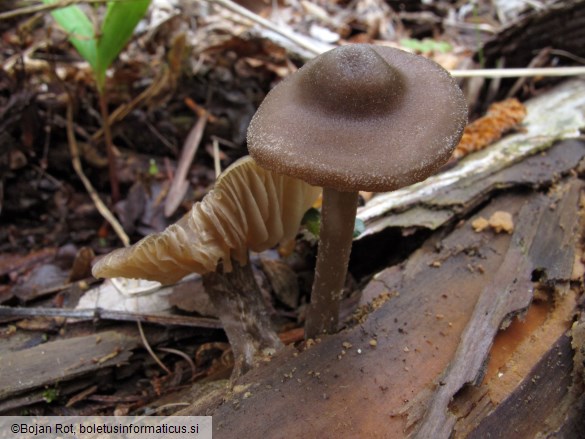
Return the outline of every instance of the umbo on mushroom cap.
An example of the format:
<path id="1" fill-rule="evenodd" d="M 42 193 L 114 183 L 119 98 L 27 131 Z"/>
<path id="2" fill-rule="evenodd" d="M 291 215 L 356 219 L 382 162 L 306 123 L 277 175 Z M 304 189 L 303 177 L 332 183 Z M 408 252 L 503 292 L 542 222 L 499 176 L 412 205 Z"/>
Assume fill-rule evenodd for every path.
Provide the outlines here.
<path id="1" fill-rule="evenodd" d="M 310 61 L 278 85 L 268 94 L 253 118 L 248 131 L 248 151 L 260 165 L 277 172 L 303 179 L 313 185 L 333 188 L 340 191 L 390 191 L 425 179 L 447 161 L 460 138 L 467 119 L 467 106 L 462 92 L 447 71 L 429 59 L 397 49 L 364 44 L 341 46 Z"/>
<path id="2" fill-rule="evenodd" d="M 132 246 L 116 250 L 98 261 L 92 270 L 94 277 L 123 277 L 148 279 L 170 284 L 193 272 L 203 274 L 215 271 L 219 261 L 223 262 L 223 272 L 230 272 L 233 258 L 242 266 L 248 263 L 248 250 L 259 252 L 272 247 L 282 240 L 293 238 L 297 232 L 303 215 L 315 201 L 321 190 L 297 179 L 275 173 L 259 167 L 251 157 L 244 157 L 227 168 L 218 179 L 214 188 L 183 217 L 162 232 L 147 236 Z"/>

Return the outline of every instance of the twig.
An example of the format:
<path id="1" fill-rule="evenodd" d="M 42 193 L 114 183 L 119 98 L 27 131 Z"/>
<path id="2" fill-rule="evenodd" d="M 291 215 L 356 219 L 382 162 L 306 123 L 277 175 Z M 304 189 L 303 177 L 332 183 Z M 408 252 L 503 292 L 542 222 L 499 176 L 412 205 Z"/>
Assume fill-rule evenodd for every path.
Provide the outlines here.
<path id="1" fill-rule="evenodd" d="M 110 113 L 108 119 L 110 126 L 117 122 L 121 121 L 123 119 L 141 104 L 154 96 L 162 93 L 169 82 L 169 74 L 167 69 L 164 69 L 153 81 L 150 85 L 130 102 L 119 106 L 114 111 Z M 100 128 L 91 136 L 91 140 L 95 142 L 99 141 L 104 134 L 104 129 Z"/>
<path id="2" fill-rule="evenodd" d="M 107 98 L 107 92 L 104 88 L 103 90 L 98 90 L 100 109 L 102 120 L 104 139 L 106 146 L 111 191 L 112 203 L 114 206 L 120 199 L 120 192 L 117 172 L 116 163 L 116 156 L 115 156 L 109 116 Z"/>
<path id="3" fill-rule="evenodd" d="M 152 416 L 165 410 L 169 408 L 180 407 L 187 407 L 191 405 L 190 403 L 184 402 L 178 402 L 176 403 L 170 403 L 162 405 L 153 409 L 147 410 L 145 410 L 145 415 Z"/>
<path id="4" fill-rule="evenodd" d="M 527 68 L 531 69 L 536 68 L 541 68 L 544 66 L 546 66 L 550 59 L 550 47 L 545 47 L 539 51 L 537 55 L 531 60 L 527 67 Z M 516 80 L 514 84 L 509 90 L 506 95 L 506 98 L 510 98 L 516 95 L 520 89 L 522 89 L 529 79 L 528 77 L 521 77 Z"/>
<path id="5" fill-rule="evenodd" d="M 198 105 L 195 101 L 188 97 L 184 101 L 187 107 L 188 107 L 199 117 L 207 116 L 209 122 L 216 123 L 218 120 L 217 116 L 210 113 L 204 106 Z M 210 96 L 207 99 L 208 103 L 210 100 Z"/>
<path id="6" fill-rule="evenodd" d="M 286 38 L 300 47 L 316 55 L 322 54 L 322 51 L 298 36 L 284 28 L 280 27 L 268 20 L 235 3 L 230 0 L 206 0 L 210 3 L 215 3 L 264 27 Z"/>
<path id="7" fill-rule="evenodd" d="M 549 53 L 552 55 L 557 55 L 565 57 L 574 61 L 580 64 L 585 64 L 585 58 L 576 55 L 570 52 L 564 50 L 558 49 L 549 49 Z"/>
<path id="8" fill-rule="evenodd" d="M 486 23 L 474 23 L 456 22 L 452 20 L 444 20 L 444 26 L 447 27 L 470 30 L 477 30 L 488 33 L 492 34 L 496 34 L 499 30 L 499 28 Z"/>
<path id="9" fill-rule="evenodd" d="M 141 322 L 138 320 L 136 321 L 141 339 L 145 348 L 158 365 L 169 375 L 173 374 L 160 359 L 155 353 L 147 340 L 143 330 Z"/>
<path id="10" fill-rule="evenodd" d="M 91 4 L 107 3 L 112 0 L 60 0 L 56 2 L 48 4 L 41 4 L 24 7 L 5 12 L 0 14 L 0 21 L 15 18 L 19 16 L 34 14 L 40 12 L 47 12 L 76 4 L 84 3 Z M 114 1 L 135 1 L 133 0 L 113 0 Z"/>
<path id="11" fill-rule="evenodd" d="M 221 329 L 222 326 L 219 320 L 210 318 L 173 315 L 165 315 L 141 314 L 123 311 L 104 310 L 100 308 L 90 309 L 67 309 L 35 307 L 25 307 L 27 308 L 4 306 L 0 306 L 0 317 L 56 317 L 69 318 L 83 320 L 102 320 L 125 321 L 134 321 L 138 320 L 145 323 L 153 323 L 163 325 L 168 325 L 216 329 Z"/>
<path id="12" fill-rule="evenodd" d="M 213 140 L 217 140 L 218 144 L 221 145 L 225 146 L 232 149 L 239 149 L 239 145 L 231 141 L 215 135 L 211 135 L 210 138 Z"/>
<path id="13" fill-rule="evenodd" d="M 455 77 L 462 78 L 485 77 L 483 78 L 504 78 L 525 77 L 544 76 L 548 77 L 567 76 L 574 76 L 585 75 L 585 67 L 580 66 L 578 67 L 562 67 L 540 68 L 514 68 L 492 69 L 460 70 L 454 70 L 450 71 L 451 75 Z"/>
<path id="14" fill-rule="evenodd" d="M 176 171 L 165 202 L 164 211 L 165 216 L 169 217 L 174 213 L 180 204 L 188 188 L 187 175 L 201 141 L 208 118 L 208 113 L 205 111 L 199 118 L 194 126 L 189 133 L 183 147 Z"/>
<path id="15" fill-rule="evenodd" d="M 65 407 L 71 407 L 78 402 L 83 400 L 87 398 L 88 396 L 93 394 L 98 390 L 98 386 L 97 385 L 93 385 L 83 390 L 75 395 L 69 399 L 65 405 Z"/>
<path id="16" fill-rule="evenodd" d="M 213 148 L 214 166 L 216 179 L 218 178 L 221 173 L 221 166 L 220 157 L 219 142 L 217 138 L 213 138 Z"/>
<path id="17" fill-rule="evenodd" d="M 521 77 L 544 76 L 576 76 L 585 74 L 585 67 L 559 67 L 557 68 L 548 68 L 488 69 L 466 70 L 455 70 L 451 71 L 452 76 L 462 78 L 480 77 L 491 78 Z M 215 3 L 256 23 L 286 38 L 292 42 L 316 55 L 322 54 L 322 51 L 305 41 L 297 35 L 246 9 L 236 4 L 230 0 L 206 0 L 210 3 Z M 481 30 L 494 31 L 490 28 Z M 473 28 L 476 29 L 478 25 L 473 24 Z"/>
<path id="18" fill-rule="evenodd" d="M 190 356 L 183 352 L 179 350 L 171 348 L 159 347 L 157 349 L 164 352 L 174 354 L 179 356 L 186 360 L 189 365 L 191 369 L 192 376 L 191 377 L 191 381 L 192 381 L 197 377 L 196 368 L 196 367 L 193 361 L 190 357 Z"/>
<path id="19" fill-rule="evenodd" d="M 22 61 L 25 67 L 27 72 L 28 72 L 30 68 L 28 64 L 31 60 L 33 54 L 39 49 L 44 49 L 47 45 L 47 41 L 42 41 L 40 42 L 36 42 L 22 52 L 19 52 L 11 56 L 4 61 L 2 67 L 6 71 L 11 73 L 14 68 L 14 66 Z M 45 66 L 46 63 L 47 62 L 41 61 Z M 34 60 L 38 62 L 40 60 Z"/>
<path id="20" fill-rule="evenodd" d="M 73 106 L 71 97 L 69 97 L 67 105 L 67 136 L 72 158 L 72 165 L 78 176 L 81 180 L 97 208 L 100 213 L 112 227 L 115 232 L 125 246 L 130 246 L 130 239 L 119 222 L 110 211 L 103 202 L 84 173 L 80 162 L 78 148 L 73 129 Z"/>

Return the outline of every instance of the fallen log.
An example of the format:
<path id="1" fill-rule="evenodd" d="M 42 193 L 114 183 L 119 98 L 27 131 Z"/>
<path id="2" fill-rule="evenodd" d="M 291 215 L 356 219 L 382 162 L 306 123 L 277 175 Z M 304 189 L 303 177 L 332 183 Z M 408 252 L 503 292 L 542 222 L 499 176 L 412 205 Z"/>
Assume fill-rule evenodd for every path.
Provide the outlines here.
<path id="1" fill-rule="evenodd" d="M 378 273 L 363 290 L 359 308 L 343 331 L 300 349 L 290 347 L 280 356 L 250 372 L 239 381 L 232 391 L 215 391 L 178 414 L 205 414 L 214 416 L 214 437 L 435 437 L 521 437 L 561 433 L 576 438 L 583 430 L 583 324 L 572 324 L 581 311 L 583 272 L 581 234 L 583 181 L 579 178 L 585 153 L 585 144 L 575 141 L 554 143 L 583 124 L 583 109 L 576 105 L 567 119 L 576 122 L 558 126 L 565 135 L 553 135 L 533 152 L 514 159 L 487 149 L 481 157 L 496 157 L 491 168 L 484 161 L 481 173 L 473 174 L 469 161 L 457 165 L 450 174 L 466 169 L 465 177 L 448 181 L 443 173 L 424 185 L 402 192 L 400 201 L 386 202 L 386 209 L 375 218 L 380 229 L 370 231 L 373 235 L 388 227 L 430 228 L 435 231 L 422 246 L 403 262 Z M 437 202 L 447 208 L 440 224 L 428 225 Z M 424 212 L 425 221 L 412 214 L 413 221 L 399 224 L 387 219 L 397 215 L 404 219 L 405 212 Z M 509 223 L 495 226 L 492 217 L 509 217 Z M 583 80 L 571 84 L 583 92 Z M 477 225 L 480 218 L 489 225 L 483 229 Z"/>

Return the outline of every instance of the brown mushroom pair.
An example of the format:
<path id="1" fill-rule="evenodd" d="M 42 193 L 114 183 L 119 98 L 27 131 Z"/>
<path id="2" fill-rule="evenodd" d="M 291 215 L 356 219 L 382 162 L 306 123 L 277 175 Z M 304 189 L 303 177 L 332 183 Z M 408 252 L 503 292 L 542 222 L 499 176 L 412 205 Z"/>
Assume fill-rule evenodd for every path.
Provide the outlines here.
<path id="1" fill-rule="evenodd" d="M 467 119 L 467 106 L 461 90 L 447 71 L 431 60 L 396 49 L 371 45 L 358 44 L 340 47 L 315 58 L 277 86 L 268 94 L 251 122 L 248 132 L 248 146 L 251 156 L 263 167 L 324 188 L 320 238 L 314 284 L 307 318 L 305 336 L 312 337 L 337 331 L 340 298 L 346 277 L 359 191 L 392 191 L 425 179 L 447 161 L 462 135 Z"/>
<path id="2" fill-rule="evenodd" d="M 248 156 L 230 165 L 218 179 L 214 188 L 183 217 L 162 232 L 150 235 L 130 247 L 116 250 L 99 260 L 92 269 L 93 276 L 106 278 L 119 277 L 140 278 L 171 284 L 192 273 L 202 274 L 204 286 L 221 320 L 231 345 L 235 360 L 234 378 L 252 367 L 257 356 L 280 349 L 282 345 L 272 326 L 249 263 L 249 250 L 259 252 L 275 246 L 280 241 L 294 238 L 304 214 L 319 196 L 321 189 L 296 179 L 261 168 Z"/>

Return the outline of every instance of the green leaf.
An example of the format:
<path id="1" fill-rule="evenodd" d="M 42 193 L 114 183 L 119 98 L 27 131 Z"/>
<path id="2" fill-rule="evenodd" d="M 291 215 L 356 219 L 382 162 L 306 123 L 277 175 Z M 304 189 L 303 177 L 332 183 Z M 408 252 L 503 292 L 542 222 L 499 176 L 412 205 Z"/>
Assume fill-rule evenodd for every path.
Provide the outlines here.
<path id="1" fill-rule="evenodd" d="M 148 8 L 150 0 L 121 0 L 108 2 L 106 13 L 97 37 L 95 32 L 94 25 L 82 9 L 75 5 L 55 10 L 52 14 L 55 20 L 68 34 L 71 42 L 83 58 L 89 62 L 96 76 L 97 85 L 100 93 L 104 90 L 105 76 L 107 70 L 131 37 L 136 26 Z M 59 0 L 42 0 L 47 4 L 54 3 Z"/>
<path id="2" fill-rule="evenodd" d="M 451 45 L 448 42 L 435 40 L 426 38 L 422 40 L 408 38 L 400 39 L 400 45 L 416 52 L 423 53 L 437 52 L 442 53 L 447 53 L 453 49 Z"/>
<path id="3" fill-rule="evenodd" d="M 314 208 L 310 208 L 305 214 L 303 218 L 301 223 L 306 227 L 308 231 L 314 235 L 314 236 L 319 237 L 320 227 L 320 211 Z"/>
<path id="4" fill-rule="evenodd" d="M 319 237 L 320 233 L 320 220 L 321 214 L 319 210 L 315 208 L 310 208 L 305 214 L 302 219 L 301 224 L 305 226 L 308 231 L 316 237 Z M 353 233 L 353 239 L 359 236 L 366 230 L 365 224 L 362 219 L 356 218 L 355 221 Z"/>
<path id="5" fill-rule="evenodd" d="M 97 45 L 95 37 L 95 33 L 93 24 L 84 12 L 76 5 L 72 5 L 67 7 L 55 10 L 51 13 L 55 20 L 65 31 L 68 35 L 70 41 L 82 57 L 87 61 L 95 72 L 97 65 Z M 58 0 L 44 0 L 44 4 L 52 4 Z"/>
<path id="6" fill-rule="evenodd" d="M 451 44 L 447 42 L 443 41 L 438 41 L 430 40 L 433 41 L 433 51 L 443 53 L 447 53 L 453 50 L 453 48 Z"/>
<path id="7" fill-rule="evenodd" d="M 149 175 L 154 176 L 156 176 L 159 172 L 159 170 L 157 164 L 155 160 L 151 158 L 149 162 L 149 169 L 148 171 Z"/>
<path id="8" fill-rule="evenodd" d="M 48 403 L 51 403 L 56 400 L 59 395 L 59 392 L 57 388 L 48 388 L 43 391 L 42 396 L 44 400 Z"/>
<path id="9" fill-rule="evenodd" d="M 142 19 L 150 4 L 150 0 L 130 0 L 126 1 L 116 1 L 108 2 L 106 14 L 101 27 L 100 36 L 97 43 L 97 63 L 96 74 L 98 83 L 98 87 L 103 87 L 105 80 L 105 72 L 127 43 L 131 37 L 138 22 Z"/>
<path id="10" fill-rule="evenodd" d="M 404 38 L 399 41 L 399 42 L 402 47 L 412 50 L 416 52 L 422 52 L 422 43 L 419 39 Z"/>

